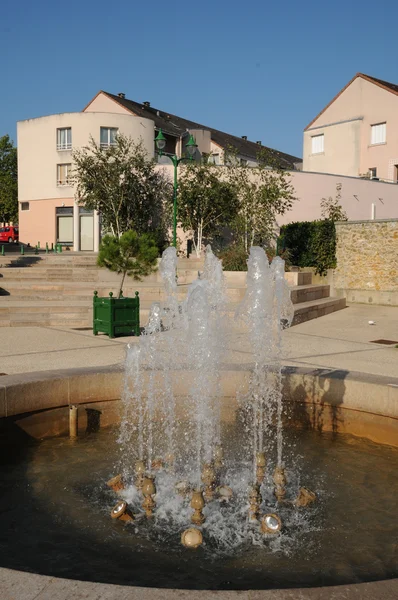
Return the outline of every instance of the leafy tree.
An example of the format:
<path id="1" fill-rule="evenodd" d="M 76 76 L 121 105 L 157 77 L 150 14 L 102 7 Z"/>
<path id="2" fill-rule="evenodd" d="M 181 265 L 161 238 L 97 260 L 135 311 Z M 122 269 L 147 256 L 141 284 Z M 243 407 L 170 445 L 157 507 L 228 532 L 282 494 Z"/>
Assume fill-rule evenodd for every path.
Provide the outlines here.
<path id="1" fill-rule="evenodd" d="M 335 198 L 331 197 L 327 198 L 322 198 L 321 203 L 321 215 L 323 219 L 328 219 L 332 221 L 344 221 L 348 220 L 347 214 L 344 210 L 340 202 L 341 198 L 341 184 L 336 184 L 336 194 Z"/>
<path id="2" fill-rule="evenodd" d="M 99 250 L 97 264 L 119 274 L 123 274 L 118 294 L 118 298 L 122 297 L 123 286 L 126 275 L 133 277 L 135 280 L 139 280 L 155 271 L 157 259 L 159 252 L 153 236 L 147 233 L 139 235 L 137 232 L 131 230 L 123 233 L 120 237 L 110 235 L 106 235 L 102 240 Z"/>
<path id="3" fill-rule="evenodd" d="M 163 172 L 155 169 L 155 162 L 149 158 L 141 140 L 137 144 L 130 138 L 123 135 L 117 135 L 116 144 L 103 149 L 91 138 L 89 145 L 73 152 L 74 164 L 73 175 L 76 185 L 76 197 L 79 204 L 90 210 L 95 209 L 101 213 L 104 228 L 119 237 L 125 232 L 132 229 L 139 233 L 154 232 L 158 240 L 166 240 L 171 214 L 170 198 L 171 194 L 171 183 Z"/>
<path id="4" fill-rule="evenodd" d="M 219 168 L 204 161 L 200 163 L 190 163 L 182 168 L 179 180 L 178 211 L 178 218 L 185 232 L 190 230 L 193 234 L 193 244 L 195 252 L 199 256 L 203 246 L 203 240 L 211 240 L 213 236 L 219 232 L 222 227 L 228 226 L 236 215 L 238 206 L 236 194 L 231 184 L 220 176 L 221 172 Z"/>
<path id="5" fill-rule="evenodd" d="M 17 170 L 17 150 L 10 139 L 9 135 L 0 136 L 0 221 L 9 222 L 18 222 L 18 193 Z"/>
<path id="6" fill-rule="evenodd" d="M 275 236 L 276 222 L 276 215 L 282 215 L 291 208 L 294 200 L 294 189 L 290 181 L 290 175 L 279 167 L 272 155 L 264 150 L 258 154 L 258 165 L 254 167 L 240 164 L 235 151 L 230 149 L 227 156 L 228 170 L 228 180 L 234 188 L 238 199 L 239 209 L 232 226 L 238 241 L 248 253 L 249 247 L 255 244 L 268 246 Z"/>

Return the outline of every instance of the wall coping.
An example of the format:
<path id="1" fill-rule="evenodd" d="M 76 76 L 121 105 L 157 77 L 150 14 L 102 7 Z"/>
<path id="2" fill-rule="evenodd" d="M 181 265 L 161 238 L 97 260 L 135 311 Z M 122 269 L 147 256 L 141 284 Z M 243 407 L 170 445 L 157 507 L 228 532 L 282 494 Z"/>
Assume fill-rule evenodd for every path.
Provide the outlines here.
<path id="1" fill-rule="evenodd" d="M 373 219 L 363 220 L 337 221 L 335 222 L 335 226 L 339 227 L 346 226 L 354 224 L 367 224 L 382 223 L 386 223 L 391 222 L 398 223 L 398 218 L 389 218 L 387 219 L 377 219 L 371 220 Z"/>

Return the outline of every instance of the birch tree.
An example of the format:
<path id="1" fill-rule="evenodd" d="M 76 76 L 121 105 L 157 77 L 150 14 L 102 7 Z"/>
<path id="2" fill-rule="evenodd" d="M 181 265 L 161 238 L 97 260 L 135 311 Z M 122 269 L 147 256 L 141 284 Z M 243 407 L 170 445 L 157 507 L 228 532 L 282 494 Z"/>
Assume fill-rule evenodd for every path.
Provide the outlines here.
<path id="1" fill-rule="evenodd" d="M 203 247 L 204 240 L 211 241 L 214 235 L 224 227 L 228 226 L 237 215 L 237 199 L 235 191 L 232 185 L 222 177 L 222 168 L 204 162 L 200 164 L 194 163 L 181 167 L 181 173 L 179 179 L 178 206 L 178 218 L 184 231 L 192 232 L 195 253 L 199 257 Z"/>
<path id="2" fill-rule="evenodd" d="M 277 215 L 282 215 L 291 208 L 295 199 L 293 186 L 290 180 L 290 174 L 279 168 L 274 158 L 264 151 L 259 153 L 257 166 L 253 167 L 245 165 L 240 165 L 235 153 L 230 151 L 228 162 L 228 180 L 234 189 L 238 200 L 238 209 L 236 217 L 231 226 L 236 236 L 237 242 L 241 244 L 247 253 L 251 245 L 268 245 L 275 236 L 276 222 Z"/>
<path id="3" fill-rule="evenodd" d="M 166 238 L 171 216 L 171 183 L 163 172 L 155 169 L 155 162 L 148 155 L 141 140 L 136 144 L 131 138 L 118 134 L 115 144 L 105 148 L 100 147 L 92 138 L 87 146 L 73 152 L 73 177 L 76 188 L 75 196 L 79 205 L 90 210 L 94 209 L 101 213 L 104 230 L 119 238 L 125 232 L 131 230 L 141 233 L 156 232 L 158 236 Z"/>

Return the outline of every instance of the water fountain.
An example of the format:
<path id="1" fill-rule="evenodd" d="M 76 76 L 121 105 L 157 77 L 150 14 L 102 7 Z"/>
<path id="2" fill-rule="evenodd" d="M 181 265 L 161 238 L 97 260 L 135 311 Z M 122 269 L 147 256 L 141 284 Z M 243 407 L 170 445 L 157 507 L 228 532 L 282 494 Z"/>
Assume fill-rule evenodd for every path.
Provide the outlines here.
<path id="1" fill-rule="evenodd" d="M 181 512 L 193 510 L 189 519 L 196 528 L 190 527 L 182 532 L 181 541 L 187 548 L 196 548 L 210 538 L 218 537 L 220 547 L 227 531 L 233 531 L 236 545 L 242 544 L 250 537 L 258 544 L 260 535 L 275 536 L 282 530 L 283 521 L 277 512 L 282 504 L 296 511 L 298 506 L 307 506 L 314 502 L 316 495 L 302 487 L 297 498 L 287 499 L 287 481 L 283 459 L 281 331 L 293 321 L 293 307 L 284 275 L 284 261 L 276 256 L 270 265 L 263 248 L 252 247 L 248 263 L 247 293 L 232 319 L 240 323 L 255 358 L 254 366 L 246 394 L 241 399 L 241 409 L 246 423 L 247 435 L 244 443 L 245 453 L 237 465 L 224 460 L 224 447 L 221 428 L 220 377 L 223 363 L 227 360 L 228 336 L 232 326 L 221 262 L 207 246 L 203 274 L 189 286 L 186 300 L 179 303 L 177 295 L 177 256 L 174 248 L 168 248 L 163 255 L 160 267 L 166 294 L 166 302 L 152 306 L 148 324 L 139 346 L 131 345 L 127 350 L 124 393 L 123 397 L 124 411 L 119 439 L 122 449 L 121 478 L 131 483 L 123 491 L 123 498 L 131 503 L 131 509 L 155 518 L 155 526 L 165 527 L 177 534 L 182 523 Z M 182 421 L 176 418 L 172 376 L 189 377 L 185 400 L 186 415 Z M 267 472 L 267 462 L 275 463 L 274 473 Z M 139 491 L 145 497 L 141 509 L 138 503 Z M 183 448 L 176 441 L 178 436 L 184 440 Z M 185 506 L 175 499 L 185 497 Z M 161 517 L 168 512 L 167 524 Z M 228 502 L 229 513 L 224 506 Z"/>
<path id="2" fill-rule="evenodd" d="M 11 434 L 2 454 L 2 504 L 6 510 L 0 512 L 0 566 L 9 568 L 7 578 L 20 571 L 49 576 L 49 591 L 59 576 L 82 582 L 95 582 L 97 597 L 105 596 L 100 583 L 147 587 L 226 591 L 227 597 L 239 597 L 237 590 L 256 590 L 256 597 L 280 597 L 282 588 L 323 588 L 318 597 L 332 599 L 342 593 L 334 586 L 353 584 L 353 595 L 376 598 L 385 590 L 397 590 L 398 582 L 387 581 L 398 575 L 396 510 L 398 455 L 396 436 L 396 389 L 398 380 L 291 366 L 281 368 L 281 343 L 293 312 L 284 279 L 283 264 L 278 258 L 269 265 L 262 249 L 251 249 L 246 295 L 237 310 L 229 304 L 220 263 L 208 248 L 204 269 L 182 303 L 176 279 L 176 253 L 169 248 L 160 265 L 166 293 L 165 301 L 153 306 L 145 334 L 128 349 L 124 373 L 118 365 L 23 375 L 22 379 L 4 376 L 0 388 L 1 426 Z M 72 414 L 76 437 L 51 437 L 67 431 Z M 102 428 L 89 429 L 88 413 L 95 415 Z M 149 592 L 161 598 L 163 590 Z M 132 595 L 142 594 L 135 586 Z"/>

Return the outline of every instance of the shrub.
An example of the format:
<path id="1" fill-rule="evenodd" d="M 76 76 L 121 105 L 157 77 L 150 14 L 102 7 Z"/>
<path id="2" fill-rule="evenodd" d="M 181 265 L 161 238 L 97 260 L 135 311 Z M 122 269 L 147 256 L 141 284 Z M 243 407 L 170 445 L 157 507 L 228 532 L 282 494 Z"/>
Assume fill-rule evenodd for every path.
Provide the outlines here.
<path id="1" fill-rule="evenodd" d="M 315 268 L 315 272 L 325 276 L 328 269 L 336 268 L 336 239 L 335 226 L 333 221 L 328 219 L 309 222 L 297 222 L 282 226 L 278 243 L 279 247 L 288 250 L 290 257 L 291 264 L 301 267 L 311 267 Z"/>
<path id="2" fill-rule="evenodd" d="M 122 234 L 120 238 L 117 236 L 106 235 L 103 239 L 100 246 L 97 262 L 99 266 L 108 268 L 110 270 L 122 275 L 118 298 L 122 296 L 123 285 L 126 275 L 133 277 L 136 280 L 140 280 L 156 270 L 156 265 L 158 254 L 158 248 L 152 235 L 147 233 L 140 235 L 131 230 Z"/>
<path id="3" fill-rule="evenodd" d="M 218 253 L 218 257 L 222 260 L 223 270 L 228 271 L 247 271 L 247 263 L 248 255 L 243 246 L 244 245 L 233 244 Z"/>

